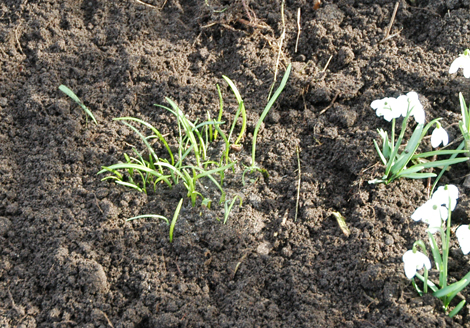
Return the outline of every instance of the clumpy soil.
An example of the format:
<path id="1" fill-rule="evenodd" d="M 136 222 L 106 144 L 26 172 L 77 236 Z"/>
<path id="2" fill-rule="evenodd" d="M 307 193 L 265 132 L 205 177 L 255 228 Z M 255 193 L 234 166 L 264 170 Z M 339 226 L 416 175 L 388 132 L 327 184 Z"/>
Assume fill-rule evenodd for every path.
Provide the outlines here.
<path id="1" fill-rule="evenodd" d="M 401 257 L 417 238 L 427 238 L 422 224 L 411 221 L 410 214 L 427 199 L 427 181 L 402 179 L 387 185 L 369 185 L 367 181 L 381 176 L 383 169 L 372 146 L 378 129 L 391 127 L 369 107 L 372 100 L 416 91 L 425 107 L 428 122 L 440 116 L 453 141 L 458 138 L 459 90 L 470 99 L 469 84 L 462 74 L 448 75 L 448 66 L 469 44 L 470 1 L 466 0 L 401 0 L 388 39 L 384 41 L 396 1 L 386 0 L 285 1 L 283 23 L 281 1 L 172 0 L 110 1 L 3 0 L 0 7 L 0 327 L 417 327 L 470 326 L 468 305 L 453 320 L 446 317 L 440 302 L 430 296 L 420 298 L 404 275 Z M 173 244 L 168 241 L 168 226 L 162 221 L 147 219 L 126 222 L 125 218 L 148 213 L 164 215 L 171 218 L 180 198 L 185 196 L 184 187 L 160 188 L 145 195 L 96 176 L 101 167 L 123 161 L 123 152 L 146 149 L 136 134 L 113 117 L 134 116 L 156 125 L 174 147 L 178 129 L 172 114 L 152 104 L 166 104 L 165 97 L 173 99 L 191 119 L 216 117 L 219 107 L 216 84 L 220 85 L 224 98 L 224 131 L 232 121 L 238 104 L 221 76 L 229 76 L 238 87 L 247 107 L 247 132 L 241 152 L 231 152 L 239 164 L 249 164 L 253 129 L 261 114 L 274 79 L 279 82 L 289 62 L 294 66 L 286 88 L 265 121 L 257 141 L 256 162 L 269 172 L 269 178 L 250 179 L 244 187 L 239 172 L 227 174 L 224 186 L 230 200 L 237 194 L 243 197 L 243 207 L 235 206 L 225 225 L 219 221 L 225 213 L 212 187 L 213 204 L 210 209 L 185 201 L 176 225 Z M 468 190 L 463 183 L 469 170 L 464 163 L 447 172 L 441 182 L 457 184 L 461 193 L 452 226 L 470 222 Z M 470 262 L 453 243 L 449 271 L 451 279 L 459 279 L 470 270 Z M 57 89 L 61 83 L 74 90 L 95 115 L 98 126 L 87 120 L 81 108 Z M 331 213 L 341 212 L 351 233 L 345 235 Z M 295 221 L 299 175 L 297 149 L 301 171 L 298 216 Z M 301 32 L 298 38 L 297 16 L 299 8 Z M 461 296 L 470 299 L 468 289 Z M 422 150 L 430 150 L 427 140 Z"/>

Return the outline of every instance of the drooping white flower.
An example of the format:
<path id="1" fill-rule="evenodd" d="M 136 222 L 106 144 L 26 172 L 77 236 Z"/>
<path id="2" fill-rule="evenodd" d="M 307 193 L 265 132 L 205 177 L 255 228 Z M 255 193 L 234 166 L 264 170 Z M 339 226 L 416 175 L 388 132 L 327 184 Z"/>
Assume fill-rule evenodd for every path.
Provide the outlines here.
<path id="1" fill-rule="evenodd" d="M 375 100 L 371 103 L 371 107 L 376 110 L 377 117 L 383 116 L 385 120 L 390 121 L 395 118 L 402 116 L 404 112 L 402 107 L 397 106 L 397 99 L 389 97 L 388 98 L 384 98 L 380 100 Z M 405 111 L 406 114 L 406 108 Z"/>
<path id="2" fill-rule="evenodd" d="M 456 73 L 460 67 L 461 69 L 462 67 L 465 78 L 470 78 L 470 53 L 469 49 L 466 49 L 464 53 L 464 54 L 459 55 L 459 57 L 454 60 L 451 65 L 449 71 L 450 74 Z"/>
<path id="3" fill-rule="evenodd" d="M 415 221 L 421 221 L 427 223 L 429 227 L 429 232 L 433 233 L 437 232 L 442 225 L 443 221 L 446 221 L 448 215 L 448 211 L 446 207 L 432 199 L 432 198 L 416 209 L 414 213 L 410 217 Z"/>
<path id="4" fill-rule="evenodd" d="M 411 114 L 419 124 L 424 124 L 425 122 L 425 114 L 424 109 L 422 105 L 419 100 L 418 94 L 413 91 L 408 93 L 407 94 L 409 104 L 409 108 L 407 108 L 412 110 Z"/>
<path id="5" fill-rule="evenodd" d="M 442 143 L 444 147 L 445 146 L 448 144 L 449 138 L 447 133 L 445 129 L 443 129 L 440 125 L 433 130 L 431 137 L 431 144 L 433 148 L 439 147 L 438 146 Z"/>
<path id="6" fill-rule="evenodd" d="M 431 199 L 437 204 L 443 205 L 447 207 L 449 204 L 449 198 L 450 200 L 450 208 L 452 212 L 455 209 L 458 197 L 459 197 L 459 193 L 458 188 L 454 185 L 448 185 L 444 186 L 440 186 L 433 194 Z"/>
<path id="7" fill-rule="evenodd" d="M 461 225 L 461 226 L 457 228 L 456 233 L 457 238 L 462 251 L 466 256 L 470 251 L 470 229 L 469 225 Z"/>
<path id="8" fill-rule="evenodd" d="M 403 256 L 404 267 L 405 273 L 408 279 L 412 279 L 416 274 L 417 271 L 421 270 L 424 266 L 427 270 L 431 270 L 431 264 L 429 259 L 426 255 L 419 251 L 413 252 L 413 250 L 408 250 Z"/>

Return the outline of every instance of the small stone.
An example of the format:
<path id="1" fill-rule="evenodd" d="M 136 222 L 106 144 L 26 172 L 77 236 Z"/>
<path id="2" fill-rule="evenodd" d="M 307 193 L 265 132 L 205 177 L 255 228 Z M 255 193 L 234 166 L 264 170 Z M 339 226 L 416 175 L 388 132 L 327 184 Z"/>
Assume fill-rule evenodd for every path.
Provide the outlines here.
<path id="1" fill-rule="evenodd" d="M 261 255 L 268 255 L 272 249 L 272 245 L 268 242 L 266 241 L 261 243 L 260 243 L 257 248 L 257 253 Z"/>
<path id="2" fill-rule="evenodd" d="M 116 207 L 112 202 L 105 198 L 100 203 L 100 207 L 104 214 L 106 218 L 116 218 L 119 214 L 120 213 L 119 208 Z"/>
<path id="3" fill-rule="evenodd" d="M 394 240 L 392 236 L 390 235 L 386 235 L 384 239 L 385 244 L 388 246 L 392 245 L 394 242 Z"/>
<path id="4" fill-rule="evenodd" d="M 105 293 L 108 289 L 108 284 L 106 275 L 103 268 L 100 264 L 93 260 L 84 260 L 79 266 L 80 284 L 85 287 L 85 290 L 92 294 L 99 293 Z"/>
<path id="5" fill-rule="evenodd" d="M 0 217 L 0 236 L 6 236 L 11 227 L 11 222 L 8 218 L 4 217 Z"/>

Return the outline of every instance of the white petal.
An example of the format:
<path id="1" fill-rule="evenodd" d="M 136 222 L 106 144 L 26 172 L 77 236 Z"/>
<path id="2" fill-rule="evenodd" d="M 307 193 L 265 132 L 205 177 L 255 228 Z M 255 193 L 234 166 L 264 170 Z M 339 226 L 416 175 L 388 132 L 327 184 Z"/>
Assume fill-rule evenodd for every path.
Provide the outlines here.
<path id="1" fill-rule="evenodd" d="M 402 112 L 396 105 L 396 99 L 394 98 L 386 98 L 379 100 L 375 100 L 371 103 L 371 107 L 376 110 L 376 113 L 378 117 L 383 116 L 385 120 L 390 121 L 394 118 L 397 118 L 401 116 Z"/>
<path id="2" fill-rule="evenodd" d="M 428 204 L 426 203 L 416 209 L 415 211 L 411 216 L 411 218 L 415 221 L 421 221 L 426 215 L 428 211 Z"/>
<path id="3" fill-rule="evenodd" d="M 437 189 L 432 196 L 432 200 L 437 204 L 448 206 L 449 204 L 449 197 L 450 199 L 451 208 L 452 212 L 455 209 L 458 197 L 459 197 L 459 193 L 458 188 L 454 185 L 449 185 L 445 186 L 442 186 Z"/>
<path id="4" fill-rule="evenodd" d="M 444 147 L 445 146 L 448 144 L 448 135 L 446 131 L 442 127 L 440 128 L 435 128 L 432 133 L 431 138 L 431 143 L 433 148 L 439 147 L 438 146 L 442 143 Z"/>
<path id="5" fill-rule="evenodd" d="M 409 109 L 413 110 L 412 111 L 411 114 L 419 124 L 424 124 L 425 122 L 425 114 L 424 109 L 422 105 L 419 100 L 418 94 L 413 91 L 406 94 L 409 100 Z"/>
<path id="6" fill-rule="evenodd" d="M 432 267 L 429 258 L 425 255 L 419 251 L 415 252 L 409 249 L 403 256 L 403 258 L 405 273 L 408 279 L 412 279 L 415 275 L 417 270 L 421 270 L 425 266 L 428 270 Z"/>
<path id="7" fill-rule="evenodd" d="M 431 144 L 433 148 L 437 148 L 441 143 L 442 141 L 440 137 L 438 128 L 435 128 L 432 133 L 431 138 Z"/>
<path id="8" fill-rule="evenodd" d="M 379 108 L 382 108 L 384 105 L 384 99 L 380 100 L 375 100 L 371 103 L 371 107 L 376 110 Z"/>
<path id="9" fill-rule="evenodd" d="M 470 252 L 470 233 L 469 226 L 467 225 L 461 225 L 456 231 L 456 235 L 463 253 L 466 255 Z"/>
<path id="10" fill-rule="evenodd" d="M 405 273 L 408 279 L 412 279 L 415 276 L 416 272 L 416 264 L 414 263 L 413 256 L 413 252 L 412 250 L 408 250 L 403 256 L 404 267 Z"/>
<path id="11" fill-rule="evenodd" d="M 462 56 L 460 56 L 454 60 L 451 65 L 449 71 L 450 74 L 456 73 L 457 72 L 459 68 L 461 68 L 465 66 L 465 58 Z"/>
<path id="12" fill-rule="evenodd" d="M 423 219 L 423 222 L 427 223 L 429 226 L 429 228 L 439 228 L 442 226 L 441 209 L 440 211 L 441 206 L 440 206 L 435 209 L 433 209 L 433 211 L 430 215 Z"/>

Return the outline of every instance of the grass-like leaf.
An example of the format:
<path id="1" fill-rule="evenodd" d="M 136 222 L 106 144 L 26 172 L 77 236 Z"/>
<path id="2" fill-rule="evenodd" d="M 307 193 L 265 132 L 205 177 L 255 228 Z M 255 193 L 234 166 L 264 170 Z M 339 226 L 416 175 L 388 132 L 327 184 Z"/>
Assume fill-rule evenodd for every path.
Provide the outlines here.
<path id="1" fill-rule="evenodd" d="M 173 240 L 173 237 L 174 229 L 183 203 L 183 197 L 179 202 L 173 216 L 170 226 L 169 234 L 169 238 L 170 244 Z"/>
<path id="2" fill-rule="evenodd" d="M 76 95 L 73 91 L 66 86 L 64 85 L 60 85 L 59 88 L 59 90 L 66 94 L 68 96 L 73 100 L 80 106 L 82 107 L 82 108 L 89 117 L 93 120 L 96 125 L 98 124 L 93 114 Z"/>

